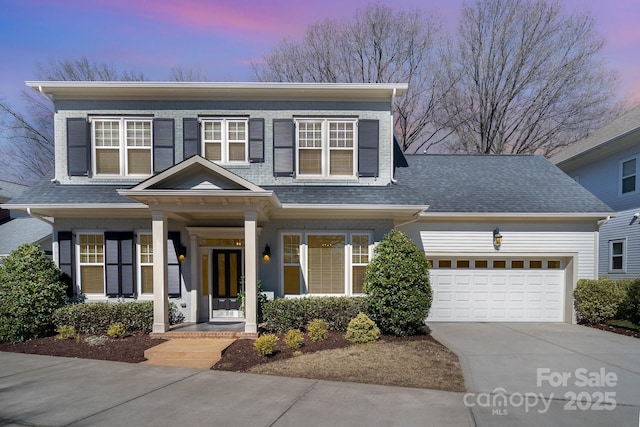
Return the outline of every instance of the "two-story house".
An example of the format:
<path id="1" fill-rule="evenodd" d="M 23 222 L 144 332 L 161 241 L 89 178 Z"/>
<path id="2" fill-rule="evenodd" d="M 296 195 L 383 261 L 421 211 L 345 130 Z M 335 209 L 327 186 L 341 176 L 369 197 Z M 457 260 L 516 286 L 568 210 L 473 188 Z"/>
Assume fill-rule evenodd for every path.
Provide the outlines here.
<path id="1" fill-rule="evenodd" d="M 55 104 L 55 175 L 10 203 L 11 207 L 54 219 L 54 257 L 60 268 L 71 276 L 78 292 L 91 301 L 118 299 L 154 300 L 154 332 L 167 331 L 167 303 L 174 300 L 190 322 L 245 318 L 245 332 L 256 332 L 256 285 L 277 297 L 363 294 L 363 274 L 377 244 L 392 227 L 403 230 L 426 252 L 433 266 L 430 274 L 435 297 L 429 320 L 468 321 L 573 321 L 572 291 L 578 279 L 596 277 L 596 222 L 610 214 L 610 209 L 541 156 L 405 156 L 393 139 L 393 99 L 406 91 L 407 84 L 183 83 L 151 82 L 27 82 Z M 238 294 L 246 291 L 245 313 L 239 311 Z"/>
<path id="2" fill-rule="evenodd" d="M 640 105 L 554 156 L 550 160 L 617 212 L 607 220 L 602 222 L 599 235 L 599 275 L 614 278 L 640 277 Z"/>

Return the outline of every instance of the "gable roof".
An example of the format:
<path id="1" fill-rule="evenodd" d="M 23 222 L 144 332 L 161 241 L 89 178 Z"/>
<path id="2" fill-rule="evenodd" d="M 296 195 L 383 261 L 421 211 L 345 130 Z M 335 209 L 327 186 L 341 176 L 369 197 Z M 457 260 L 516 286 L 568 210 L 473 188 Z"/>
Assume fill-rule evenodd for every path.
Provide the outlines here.
<path id="1" fill-rule="evenodd" d="M 617 143 L 622 144 L 626 143 L 633 144 L 635 141 L 629 141 L 628 137 L 640 131 L 640 105 L 639 105 L 616 119 L 609 124 L 593 132 L 587 137 L 574 143 L 562 151 L 551 157 L 550 161 L 557 165 L 561 165 L 568 162 L 595 152 L 597 150 L 608 148 L 612 145 Z M 624 147 L 619 148 L 624 149 Z"/>
<path id="2" fill-rule="evenodd" d="M 407 187 L 409 193 L 420 192 L 430 206 L 425 215 L 438 213 L 543 214 L 551 213 L 600 215 L 612 212 L 609 207 L 542 156 L 486 155 L 408 155 L 407 160 L 410 167 L 397 170 L 396 176 L 399 188 Z"/>

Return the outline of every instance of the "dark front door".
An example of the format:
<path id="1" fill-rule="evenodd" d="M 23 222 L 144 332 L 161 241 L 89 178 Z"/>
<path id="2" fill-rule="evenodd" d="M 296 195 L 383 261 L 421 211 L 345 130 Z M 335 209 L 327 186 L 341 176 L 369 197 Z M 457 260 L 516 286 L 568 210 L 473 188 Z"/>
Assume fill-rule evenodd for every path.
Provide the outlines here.
<path id="1" fill-rule="evenodd" d="M 240 307 L 240 301 L 237 294 L 241 291 L 241 273 L 242 267 L 240 250 L 212 250 L 213 272 L 213 310 L 238 310 Z"/>

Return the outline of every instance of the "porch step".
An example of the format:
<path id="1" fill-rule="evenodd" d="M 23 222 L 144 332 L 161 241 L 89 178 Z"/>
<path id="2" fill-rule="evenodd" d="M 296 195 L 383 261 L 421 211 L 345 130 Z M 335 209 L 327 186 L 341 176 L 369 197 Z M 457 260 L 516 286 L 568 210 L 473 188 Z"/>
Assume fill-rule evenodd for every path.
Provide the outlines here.
<path id="1" fill-rule="evenodd" d="M 203 369 L 209 369 L 220 360 L 223 350 L 236 340 L 233 338 L 183 338 L 170 340 L 160 344 L 145 351 L 144 355 L 148 360 L 141 364 L 168 366 L 185 367 Z"/>
<path id="2" fill-rule="evenodd" d="M 170 331 L 162 333 L 150 333 L 150 337 L 154 338 L 173 339 L 247 339 L 254 339 L 258 338 L 259 334 L 240 331 L 183 331 L 177 330 L 175 331 Z"/>

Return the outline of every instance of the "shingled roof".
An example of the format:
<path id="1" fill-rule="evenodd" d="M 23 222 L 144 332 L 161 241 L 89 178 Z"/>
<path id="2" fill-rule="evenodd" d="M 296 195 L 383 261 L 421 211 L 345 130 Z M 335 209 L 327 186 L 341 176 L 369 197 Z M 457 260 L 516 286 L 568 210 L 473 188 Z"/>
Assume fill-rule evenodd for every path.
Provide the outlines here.
<path id="1" fill-rule="evenodd" d="M 421 155 L 406 156 L 409 167 L 396 169 L 397 184 L 382 186 L 333 186 L 329 185 L 265 186 L 264 190 L 273 190 L 282 204 L 327 205 L 377 205 L 430 206 L 428 212 L 475 213 L 609 213 L 611 209 L 542 156 Z M 125 186 L 111 185 L 61 185 L 44 180 L 9 203 L 19 205 L 74 204 L 83 203 L 106 204 L 138 203 L 118 194 L 116 190 Z"/>

